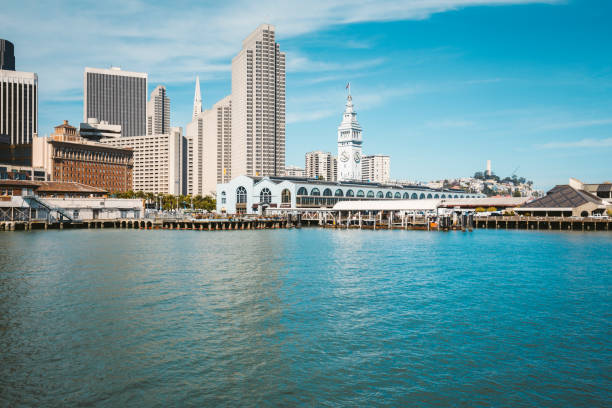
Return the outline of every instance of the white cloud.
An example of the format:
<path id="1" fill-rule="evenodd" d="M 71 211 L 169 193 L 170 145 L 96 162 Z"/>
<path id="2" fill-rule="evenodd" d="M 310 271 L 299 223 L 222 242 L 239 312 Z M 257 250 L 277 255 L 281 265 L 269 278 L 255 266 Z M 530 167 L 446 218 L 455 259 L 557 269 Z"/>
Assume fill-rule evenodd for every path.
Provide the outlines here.
<path id="1" fill-rule="evenodd" d="M 598 139 L 587 138 L 582 140 L 566 142 L 553 142 L 547 143 L 537 146 L 542 149 L 560 149 L 583 148 L 601 148 L 612 147 L 612 138 Z"/>
<path id="2" fill-rule="evenodd" d="M 463 128 L 468 128 L 473 126 L 476 124 L 472 121 L 459 119 L 444 119 L 436 121 L 431 121 L 426 123 L 426 127 L 434 129 L 442 129 Z"/>
<path id="3" fill-rule="evenodd" d="M 83 1 L 60 0 L 51 2 L 9 0 L 3 2 L 0 24 L 3 36 L 15 43 L 18 69 L 38 72 L 42 98 L 57 100 L 82 89 L 83 67 L 88 66 L 101 67 L 116 65 L 132 70 L 148 72 L 153 83 L 190 82 L 196 74 L 216 78 L 228 74 L 231 58 L 240 48 L 242 40 L 261 22 L 276 24 L 279 40 L 285 39 L 314 32 L 321 29 L 357 22 L 390 21 L 427 18 L 432 14 L 471 6 L 540 3 L 558 3 L 558 0 L 340 0 L 285 1 L 263 0 L 256 2 L 244 0 L 221 2 L 212 7 L 206 2 L 175 1 L 170 5 L 137 0 Z M 335 64 L 289 56 L 289 67 L 293 69 L 330 71 L 340 68 Z M 349 47 L 368 46 L 356 40 L 345 44 Z M 376 65 L 382 61 L 370 61 Z"/>
<path id="4" fill-rule="evenodd" d="M 612 124 L 612 118 L 603 119 L 587 120 L 569 122 L 553 123 L 541 126 L 540 129 L 547 130 L 556 130 L 563 129 L 578 128 L 596 126 L 608 125 Z"/>

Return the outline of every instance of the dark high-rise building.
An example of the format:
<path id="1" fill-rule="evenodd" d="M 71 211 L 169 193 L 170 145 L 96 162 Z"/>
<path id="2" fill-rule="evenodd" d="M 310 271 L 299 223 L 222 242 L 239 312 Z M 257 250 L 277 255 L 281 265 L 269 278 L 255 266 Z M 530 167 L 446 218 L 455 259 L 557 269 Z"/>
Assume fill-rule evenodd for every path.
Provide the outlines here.
<path id="1" fill-rule="evenodd" d="M 0 70 L 10 70 L 14 71 L 15 69 L 14 45 L 9 41 L 0 39 Z"/>
<path id="2" fill-rule="evenodd" d="M 95 118 L 101 121 L 105 121 L 112 125 L 121 125 L 122 136 L 139 136 L 146 135 L 147 77 L 147 73 L 142 73 L 123 71 L 118 68 L 105 69 L 85 68 L 84 79 L 84 122 L 88 122 L 88 119 Z"/>
<path id="3" fill-rule="evenodd" d="M 32 151 L 32 142 L 33 134 L 37 133 L 38 119 L 38 81 L 35 73 L 4 70 L 0 70 L 0 163 L 7 163 L 16 165 L 27 166 L 31 165 Z"/>

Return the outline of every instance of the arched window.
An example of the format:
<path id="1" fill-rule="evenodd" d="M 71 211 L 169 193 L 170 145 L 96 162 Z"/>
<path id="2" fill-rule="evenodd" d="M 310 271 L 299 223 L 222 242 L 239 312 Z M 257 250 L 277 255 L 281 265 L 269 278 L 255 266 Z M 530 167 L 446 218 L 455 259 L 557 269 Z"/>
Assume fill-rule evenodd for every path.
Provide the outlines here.
<path id="1" fill-rule="evenodd" d="M 380 192 L 377 192 L 377 198 L 384 198 L 384 195 L 382 191 L 378 191 Z"/>
<path id="2" fill-rule="evenodd" d="M 428 199 L 431 199 L 432 198 L 432 194 L 430 192 L 427 196 Z"/>
<path id="3" fill-rule="evenodd" d="M 440 195 L 436 194 L 434 196 L 435 199 L 439 198 L 439 196 Z"/>
<path id="4" fill-rule="evenodd" d="M 320 190 L 316 187 L 311 190 L 311 196 L 320 196 Z"/>
<path id="5" fill-rule="evenodd" d="M 409 199 L 409 195 L 406 191 L 403 195 L 403 199 Z"/>
<path id="6" fill-rule="evenodd" d="M 342 197 L 343 195 L 343 191 L 340 189 L 338 189 L 336 190 L 334 195 L 337 197 Z"/>
<path id="7" fill-rule="evenodd" d="M 442 199 L 446 198 L 445 194 L 442 194 L 441 197 Z"/>
<path id="8" fill-rule="evenodd" d="M 347 189 L 346 196 L 347 197 L 354 197 L 354 193 L 353 190 L 349 189 L 348 191 Z"/>
<path id="9" fill-rule="evenodd" d="M 227 192 L 223 191 L 221 193 L 221 202 L 222 204 L 226 204 L 226 193 Z"/>
<path id="10" fill-rule="evenodd" d="M 297 192 L 297 195 L 300 196 L 304 196 L 308 195 L 307 189 L 304 187 L 300 187 Z"/>
<path id="11" fill-rule="evenodd" d="M 391 192 L 387 192 L 386 194 L 386 198 L 392 198 L 393 196 Z"/>
<path id="12" fill-rule="evenodd" d="M 291 194 L 289 190 L 288 189 L 284 189 L 281 194 L 281 199 L 282 203 L 290 203 L 291 201 Z"/>
<path id="13" fill-rule="evenodd" d="M 364 197 L 365 195 L 364 191 L 362 190 L 358 190 L 357 195 L 357 197 Z"/>
<path id="14" fill-rule="evenodd" d="M 263 188 L 260 193 L 260 203 L 265 204 L 269 204 L 271 201 L 271 191 L 267 188 Z"/>
<path id="15" fill-rule="evenodd" d="M 395 199 L 399 199 L 401 198 L 401 194 L 400 192 L 396 192 L 394 196 Z"/>
<path id="16" fill-rule="evenodd" d="M 412 199 L 418 199 L 418 195 L 416 193 L 412 193 L 411 198 Z"/>
<path id="17" fill-rule="evenodd" d="M 245 187 L 241 186 L 239 186 L 236 191 L 236 203 L 246 203 L 247 201 L 247 192 Z"/>
<path id="18" fill-rule="evenodd" d="M 419 197 L 419 199 L 425 199 L 425 194 L 423 193 L 421 193 Z"/>
<path id="19" fill-rule="evenodd" d="M 332 196 L 332 192 L 331 189 L 327 188 L 323 191 L 323 196 Z"/>
<path id="20" fill-rule="evenodd" d="M 367 197 L 370 198 L 374 198 L 375 196 L 374 192 L 371 189 L 369 192 L 368 190 Z"/>

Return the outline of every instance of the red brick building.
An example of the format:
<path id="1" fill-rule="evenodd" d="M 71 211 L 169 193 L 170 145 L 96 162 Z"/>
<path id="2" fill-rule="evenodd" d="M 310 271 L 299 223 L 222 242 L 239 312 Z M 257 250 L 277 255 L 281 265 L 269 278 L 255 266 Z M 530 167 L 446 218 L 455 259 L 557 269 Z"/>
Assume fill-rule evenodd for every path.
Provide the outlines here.
<path id="1" fill-rule="evenodd" d="M 65 120 L 63 124 L 55 127 L 55 133 L 49 137 L 39 137 L 33 139 L 33 167 L 44 167 L 51 181 L 81 183 L 86 185 L 103 189 L 110 192 L 120 192 L 132 189 L 133 153 L 131 149 L 114 147 L 104 144 L 89 141 L 80 137 L 75 127 L 69 125 Z"/>

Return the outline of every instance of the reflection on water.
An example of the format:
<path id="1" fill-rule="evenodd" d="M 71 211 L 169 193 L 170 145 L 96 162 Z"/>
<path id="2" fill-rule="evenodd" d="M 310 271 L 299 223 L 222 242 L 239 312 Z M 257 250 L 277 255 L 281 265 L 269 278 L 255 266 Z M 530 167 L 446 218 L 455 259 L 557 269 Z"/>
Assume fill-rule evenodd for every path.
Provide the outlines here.
<path id="1" fill-rule="evenodd" d="M 106 405 L 182 406 L 293 405 L 407 405 L 602 406 L 608 403 L 611 387 L 609 364 L 612 356 L 610 336 L 612 235 L 499 231 L 479 231 L 472 233 L 430 233 L 415 231 L 360 231 L 305 229 L 225 232 L 96 230 L 0 233 L 0 391 L 0 400 L 9 406 Z"/>

